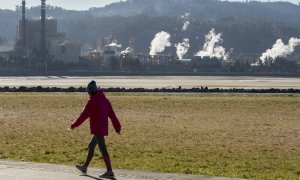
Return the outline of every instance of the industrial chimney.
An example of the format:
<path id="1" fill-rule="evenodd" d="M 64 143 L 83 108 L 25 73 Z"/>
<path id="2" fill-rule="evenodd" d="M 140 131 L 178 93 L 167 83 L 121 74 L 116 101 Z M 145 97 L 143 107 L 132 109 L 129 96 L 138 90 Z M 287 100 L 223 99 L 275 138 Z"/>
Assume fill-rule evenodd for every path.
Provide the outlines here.
<path id="1" fill-rule="evenodd" d="M 25 8 L 26 4 L 25 0 L 23 0 L 22 3 L 22 35 L 21 42 L 23 53 L 26 53 L 27 49 L 27 45 L 26 38 L 27 40 L 26 24 L 26 14 L 25 10 L 26 10 Z"/>
<path id="2" fill-rule="evenodd" d="M 40 50 L 42 60 L 44 60 L 44 59 L 46 55 L 46 0 L 41 0 L 41 52 Z"/>

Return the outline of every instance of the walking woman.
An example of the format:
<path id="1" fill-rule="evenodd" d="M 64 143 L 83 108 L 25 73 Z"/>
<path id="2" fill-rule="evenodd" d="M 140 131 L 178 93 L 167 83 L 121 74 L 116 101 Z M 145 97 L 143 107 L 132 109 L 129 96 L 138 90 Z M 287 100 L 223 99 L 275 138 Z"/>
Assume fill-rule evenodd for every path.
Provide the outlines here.
<path id="1" fill-rule="evenodd" d="M 121 126 L 119 121 L 115 114 L 111 104 L 104 94 L 102 90 L 98 89 L 95 81 L 91 81 L 87 87 L 87 91 L 90 96 L 86 105 L 82 112 L 78 118 L 78 119 L 73 122 L 70 129 L 74 129 L 79 126 L 88 118 L 90 118 L 90 131 L 93 136 L 88 146 L 88 153 L 84 164 L 77 164 L 75 167 L 83 173 L 86 173 L 89 165 L 94 155 L 94 151 L 96 146 L 98 145 L 107 169 L 107 171 L 99 177 L 106 178 L 110 178 L 114 177 L 114 173 L 113 173 L 111 165 L 110 158 L 105 142 L 105 136 L 108 136 L 108 116 L 111 120 L 116 133 L 120 134 L 121 130 Z"/>

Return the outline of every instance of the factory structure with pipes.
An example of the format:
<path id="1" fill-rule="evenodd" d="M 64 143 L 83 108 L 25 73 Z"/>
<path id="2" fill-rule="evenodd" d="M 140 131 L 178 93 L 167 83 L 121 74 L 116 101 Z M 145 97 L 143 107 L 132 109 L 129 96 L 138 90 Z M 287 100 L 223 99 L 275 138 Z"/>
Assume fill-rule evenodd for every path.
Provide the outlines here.
<path id="1" fill-rule="evenodd" d="M 52 59 L 59 60 L 63 61 L 67 63 L 73 62 L 77 63 L 80 55 L 81 48 L 81 44 L 78 42 L 73 42 L 69 40 L 65 37 L 65 33 L 59 33 L 58 30 L 57 20 L 52 18 L 46 18 L 46 0 L 41 0 L 41 19 L 26 19 L 26 4 L 25 0 L 22 0 L 22 18 L 19 22 L 17 26 L 16 40 L 16 44 L 15 49 L 18 55 L 25 57 L 37 57 L 40 63 L 45 63 L 47 58 L 51 57 Z"/>
<path id="2" fill-rule="evenodd" d="M 120 50 L 121 46 L 117 44 L 116 38 L 112 35 L 105 37 L 98 38 L 96 43 L 98 48 L 94 49 L 91 45 L 68 39 L 64 33 L 58 31 L 58 23 L 56 19 L 46 17 L 46 0 L 41 0 L 41 17 L 38 19 L 30 19 L 26 18 L 26 1 L 22 0 L 22 17 L 17 25 L 15 51 L 18 56 L 30 59 L 37 58 L 37 64 L 43 64 L 47 63 L 47 59 L 51 59 L 53 61 L 59 61 L 65 64 L 95 64 L 96 61 L 105 68 L 110 66 L 110 59 L 113 57 L 117 57 L 121 54 Z M 130 53 L 134 53 L 134 38 L 129 39 Z"/>

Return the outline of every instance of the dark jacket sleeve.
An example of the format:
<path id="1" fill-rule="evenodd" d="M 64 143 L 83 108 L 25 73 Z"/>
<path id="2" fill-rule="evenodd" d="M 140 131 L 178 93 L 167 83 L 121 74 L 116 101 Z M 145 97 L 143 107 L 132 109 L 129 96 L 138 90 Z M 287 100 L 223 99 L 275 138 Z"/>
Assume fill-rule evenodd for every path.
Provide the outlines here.
<path id="1" fill-rule="evenodd" d="M 109 110 L 109 114 L 108 115 L 112 122 L 114 128 L 117 133 L 119 133 L 121 130 L 121 125 L 117 117 L 116 116 L 114 111 L 110 102 L 108 101 Z"/>
<path id="2" fill-rule="evenodd" d="M 89 99 L 85 107 L 79 117 L 72 123 L 71 128 L 75 128 L 79 126 L 89 117 L 90 117 L 94 110 L 94 108 L 93 103 L 91 99 Z"/>

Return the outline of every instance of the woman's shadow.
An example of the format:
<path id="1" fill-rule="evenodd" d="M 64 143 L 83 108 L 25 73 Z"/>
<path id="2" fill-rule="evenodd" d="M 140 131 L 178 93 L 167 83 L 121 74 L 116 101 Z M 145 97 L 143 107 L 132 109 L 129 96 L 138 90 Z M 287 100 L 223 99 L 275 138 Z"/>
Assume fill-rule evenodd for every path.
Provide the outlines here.
<path id="1" fill-rule="evenodd" d="M 118 180 L 114 177 L 110 178 L 101 178 L 89 175 L 85 174 L 83 175 L 79 175 L 85 177 L 86 177 L 97 180 L 108 180 L 106 179 L 114 180 Z"/>

